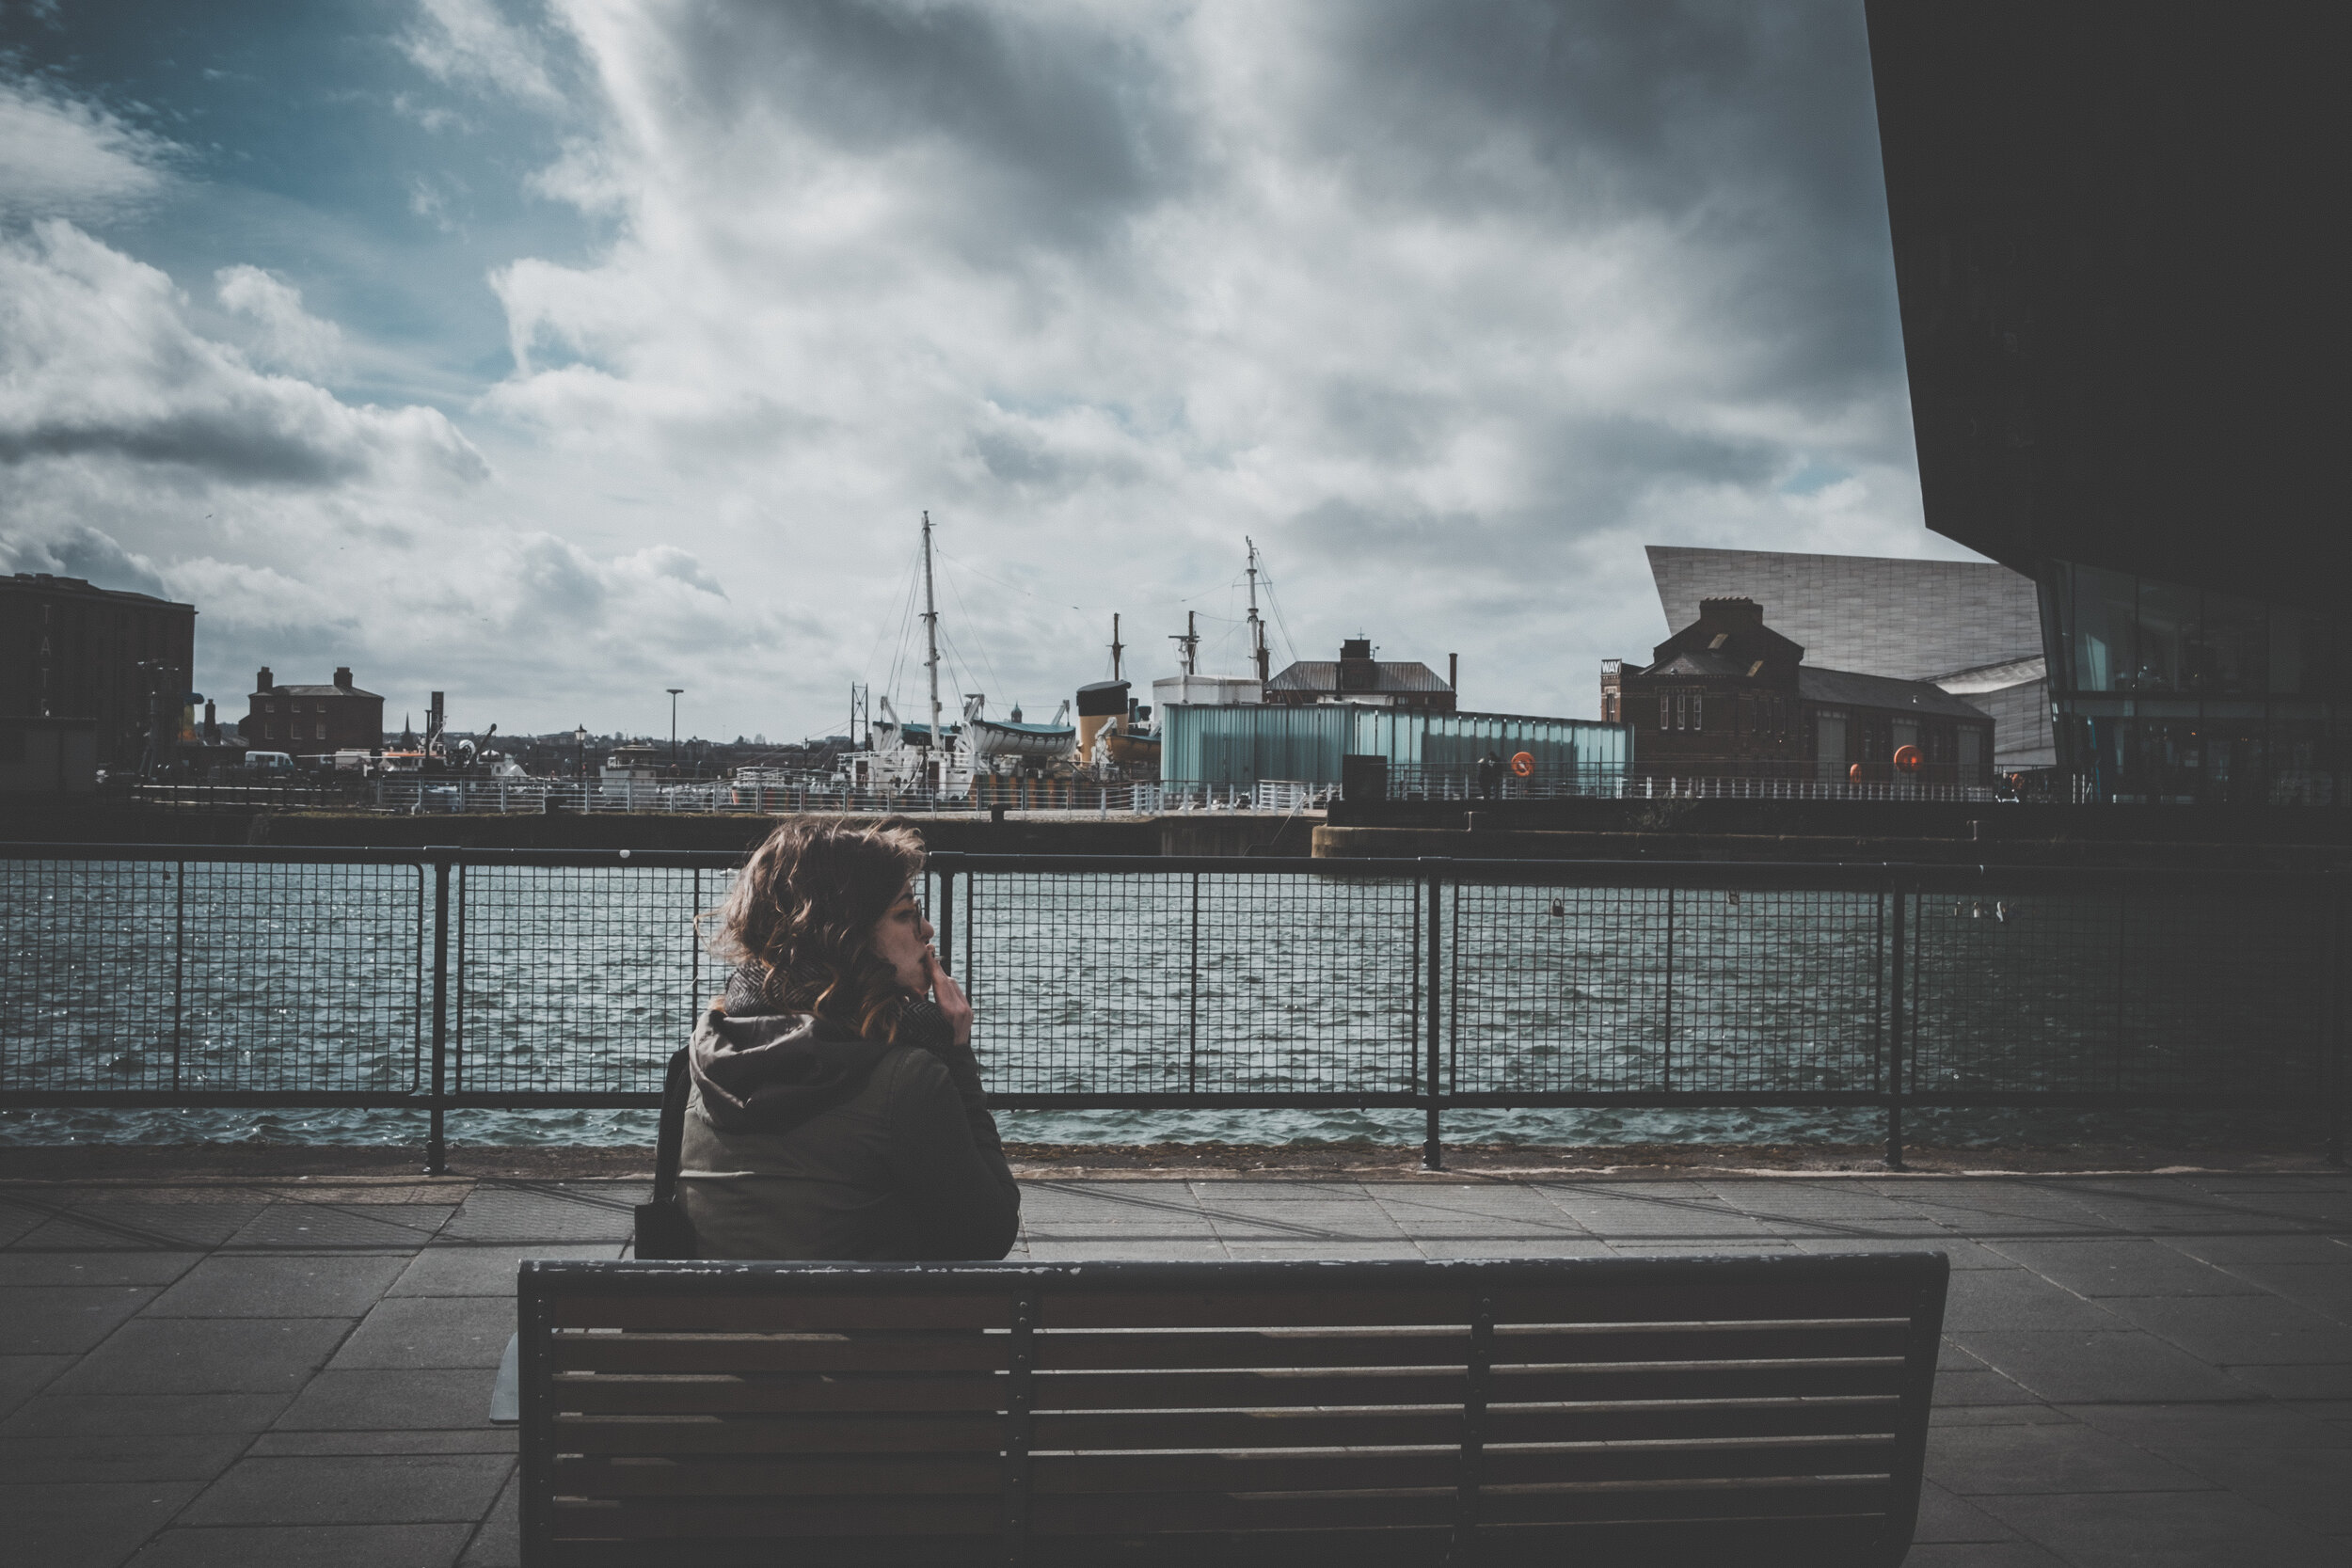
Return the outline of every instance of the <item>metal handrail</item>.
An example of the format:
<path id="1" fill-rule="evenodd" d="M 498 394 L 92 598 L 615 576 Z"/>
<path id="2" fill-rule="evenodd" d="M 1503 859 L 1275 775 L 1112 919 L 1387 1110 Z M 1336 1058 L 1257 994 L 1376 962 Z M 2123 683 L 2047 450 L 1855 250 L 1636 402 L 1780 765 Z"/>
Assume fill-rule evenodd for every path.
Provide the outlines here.
<path id="1" fill-rule="evenodd" d="M 1106 1091 L 1037 1088 L 991 1096 L 1003 1108 L 1193 1109 L 1376 1106 L 1417 1108 L 1425 1114 L 1424 1162 L 1443 1164 L 1442 1114 L 1449 1108 L 1879 1106 L 1886 1115 L 1888 1164 L 1900 1165 L 1906 1107 L 2124 1107 L 2279 1103 L 2304 1097 L 2271 1089 L 2236 1093 L 2114 1085 L 2106 1089 L 1963 1087 L 1918 1082 L 1909 1053 L 1906 946 L 1927 898 L 2001 910 L 2000 900 L 2057 894 L 2110 895 L 2119 912 L 2155 893 L 2261 899 L 2312 912 L 2325 927 L 2311 984 L 2319 1022 L 2313 1071 L 2326 1101 L 2330 1154 L 2343 1157 L 2347 1086 L 2342 1000 L 2344 872 L 2215 868 L 1955 866 L 1945 864 L 985 854 L 931 854 L 925 872 L 947 966 L 964 973 L 972 960 L 974 891 L 1002 879 L 1157 879 L 1200 887 L 1206 880 L 1409 884 L 1413 1067 L 1409 1081 L 1365 1087 Z M 1515 886 L 1736 895 L 1837 893 L 1867 896 L 1881 914 L 1871 967 L 1883 982 L 1876 1006 L 1882 1062 L 1874 1086 L 1773 1089 L 1662 1085 L 1595 1089 L 1457 1087 L 1452 1077 L 1463 953 L 1447 947 L 1449 901 L 1470 889 Z M 658 1089 L 469 1088 L 459 1067 L 465 1034 L 466 871 L 686 871 L 724 874 L 744 861 L 736 851 L 0 843 L 0 863 L 413 867 L 421 880 L 416 924 L 418 1085 L 404 1089 L 214 1089 L 145 1085 L 121 1087 L 0 1086 L 0 1106 L 298 1106 L 413 1109 L 430 1114 L 429 1164 L 445 1163 L 445 1113 L 462 1108 L 641 1108 L 659 1104 Z M 24 984 L 16 958 L 0 972 L 0 1005 Z M 1198 1032 L 1200 973 L 1195 944 L 1188 1029 Z M 0 1085 L 7 1085 L 9 1042 L 0 1038 Z M 1671 920 L 1664 934 L 1669 967 L 1676 940 Z M 1670 1063 L 1675 1036 L 1671 1015 L 1663 1037 Z M 175 955 L 192 939 L 175 924 Z"/>

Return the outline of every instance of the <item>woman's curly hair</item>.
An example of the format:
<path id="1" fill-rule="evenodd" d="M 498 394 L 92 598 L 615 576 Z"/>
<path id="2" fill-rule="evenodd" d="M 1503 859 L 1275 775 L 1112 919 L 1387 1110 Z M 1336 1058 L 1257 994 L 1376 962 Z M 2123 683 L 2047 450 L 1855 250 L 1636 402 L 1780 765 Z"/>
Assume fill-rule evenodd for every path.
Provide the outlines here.
<path id="1" fill-rule="evenodd" d="M 911 825 L 893 819 L 866 828 L 821 819 L 796 818 L 780 824 L 751 856 L 715 914 L 714 951 L 740 966 L 739 978 L 755 981 L 765 1003 L 776 1010 L 812 1013 L 871 1037 L 896 1041 L 899 1023 L 915 997 L 874 948 L 875 927 L 923 868 L 923 840 Z"/>

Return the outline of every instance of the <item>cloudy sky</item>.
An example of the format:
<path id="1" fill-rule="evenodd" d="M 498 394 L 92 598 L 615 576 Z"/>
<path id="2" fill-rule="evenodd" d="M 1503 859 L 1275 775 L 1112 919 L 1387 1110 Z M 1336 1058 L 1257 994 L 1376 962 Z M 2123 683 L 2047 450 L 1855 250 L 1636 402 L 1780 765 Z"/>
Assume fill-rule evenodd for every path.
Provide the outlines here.
<path id="1" fill-rule="evenodd" d="M 1133 675 L 1168 674 L 1187 610 L 1200 614 L 1205 671 L 1240 671 L 1244 536 L 1255 537 L 1273 578 L 1276 666 L 1363 632 L 1390 657 L 1462 660 L 1466 706 L 1591 716 L 1599 657 L 1641 653 L 1665 633 L 1640 548 L 1649 543 L 1963 557 L 1922 528 L 1859 1 L 1371 4 L 812 0 L 783 7 L 616 0 L 0 0 L 0 569 L 57 571 L 196 603 L 200 689 L 241 695 L 258 663 L 304 680 L 346 662 L 398 712 L 446 688 L 455 728 L 666 730 L 672 685 L 689 733 L 790 736 L 840 729 L 851 681 L 914 697 L 908 575 L 922 511 L 938 524 L 951 687 L 1041 711 L 1106 669 L 1110 614 L 1122 611 Z"/>

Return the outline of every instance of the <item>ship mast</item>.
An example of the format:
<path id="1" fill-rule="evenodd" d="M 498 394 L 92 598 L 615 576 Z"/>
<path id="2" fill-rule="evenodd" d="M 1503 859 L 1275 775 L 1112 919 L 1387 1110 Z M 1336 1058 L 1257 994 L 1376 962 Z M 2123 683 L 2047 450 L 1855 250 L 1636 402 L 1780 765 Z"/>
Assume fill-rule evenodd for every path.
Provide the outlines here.
<path id="1" fill-rule="evenodd" d="M 1248 619 L 1252 640 L 1252 654 L 1257 678 L 1262 688 L 1269 678 L 1269 652 L 1265 640 L 1263 624 L 1259 615 L 1256 590 L 1259 572 L 1258 556 L 1253 540 L 1246 536 L 1248 547 Z"/>
<path id="2" fill-rule="evenodd" d="M 1184 634 L 1169 634 L 1170 640 L 1179 641 L 1181 668 L 1185 675 L 1197 674 L 1197 649 L 1200 639 L 1197 630 L 1197 611 L 1187 611 L 1187 631 Z"/>
<path id="3" fill-rule="evenodd" d="M 1113 637 L 1109 646 L 1112 659 L 1111 679 L 1115 682 L 1121 678 L 1121 671 L 1123 645 L 1120 640 L 1120 612 L 1114 612 L 1113 623 Z"/>
<path id="4" fill-rule="evenodd" d="M 930 721 L 929 745 L 934 756 L 944 757 L 941 720 L 942 708 L 939 685 L 939 658 L 932 560 L 931 525 L 926 509 L 922 515 L 921 537 L 925 604 L 923 618 L 926 627 Z M 941 779 L 945 779 L 943 760 Z"/>

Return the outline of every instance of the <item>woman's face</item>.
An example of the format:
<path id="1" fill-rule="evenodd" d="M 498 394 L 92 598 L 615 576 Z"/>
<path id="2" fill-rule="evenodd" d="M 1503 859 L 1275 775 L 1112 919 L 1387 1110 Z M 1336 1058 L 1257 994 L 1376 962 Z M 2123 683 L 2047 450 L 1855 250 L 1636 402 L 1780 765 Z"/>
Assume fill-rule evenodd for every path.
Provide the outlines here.
<path id="1" fill-rule="evenodd" d="M 934 932 L 910 889 L 903 891 L 874 929 L 874 950 L 892 968 L 900 984 L 919 995 L 930 991 L 928 955 Z"/>

